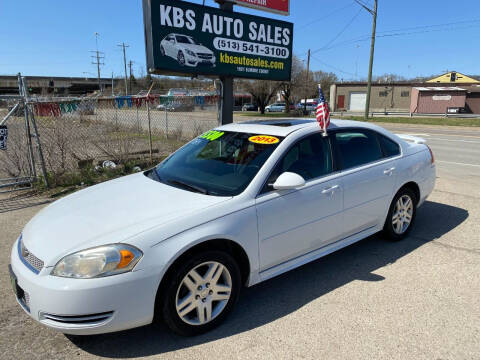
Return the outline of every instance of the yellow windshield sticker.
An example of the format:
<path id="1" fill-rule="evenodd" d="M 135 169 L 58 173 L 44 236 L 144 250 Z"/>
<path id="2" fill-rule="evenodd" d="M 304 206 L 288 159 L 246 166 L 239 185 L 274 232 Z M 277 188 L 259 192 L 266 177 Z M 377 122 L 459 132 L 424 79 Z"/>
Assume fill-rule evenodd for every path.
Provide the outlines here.
<path id="1" fill-rule="evenodd" d="M 200 138 L 206 139 L 210 141 L 216 140 L 217 139 L 224 135 L 224 132 L 216 131 L 217 130 L 212 130 L 200 135 Z"/>
<path id="2" fill-rule="evenodd" d="M 279 139 L 275 137 L 266 135 L 256 135 L 249 138 L 250 143 L 251 142 L 259 144 L 274 144 L 279 142 Z"/>

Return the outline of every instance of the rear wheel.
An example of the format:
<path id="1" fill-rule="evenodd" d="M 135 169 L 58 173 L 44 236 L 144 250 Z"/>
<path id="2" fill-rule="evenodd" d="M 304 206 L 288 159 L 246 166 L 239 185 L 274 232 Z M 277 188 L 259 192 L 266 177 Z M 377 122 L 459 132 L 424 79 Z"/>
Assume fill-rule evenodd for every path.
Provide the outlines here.
<path id="1" fill-rule="evenodd" d="M 417 201 L 415 193 L 409 188 L 402 188 L 396 195 L 391 203 L 385 224 L 383 229 L 386 236 L 393 240 L 400 240 L 406 237 L 411 229 L 415 218 Z"/>
<path id="2" fill-rule="evenodd" d="M 203 333 L 219 325 L 232 309 L 238 297 L 240 286 L 240 270 L 234 259 L 227 253 L 220 251 L 209 251 L 193 255 L 176 269 L 167 280 L 165 296 L 161 310 L 164 321 L 170 329 L 179 334 L 188 336 Z"/>

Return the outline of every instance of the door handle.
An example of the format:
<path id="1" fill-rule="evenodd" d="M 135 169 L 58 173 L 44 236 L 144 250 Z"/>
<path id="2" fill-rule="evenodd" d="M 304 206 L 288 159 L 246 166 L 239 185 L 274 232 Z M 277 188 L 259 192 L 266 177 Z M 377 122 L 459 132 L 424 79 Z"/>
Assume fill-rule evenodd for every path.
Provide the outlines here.
<path id="1" fill-rule="evenodd" d="M 322 190 L 322 194 L 333 194 L 334 191 L 340 187 L 337 185 L 333 185 L 335 186 L 328 187 Z"/>
<path id="2" fill-rule="evenodd" d="M 384 170 L 383 174 L 384 173 L 386 175 L 391 176 L 393 172 L 395 169 L 395 167 L 392 167 L 392 168 Z"/>

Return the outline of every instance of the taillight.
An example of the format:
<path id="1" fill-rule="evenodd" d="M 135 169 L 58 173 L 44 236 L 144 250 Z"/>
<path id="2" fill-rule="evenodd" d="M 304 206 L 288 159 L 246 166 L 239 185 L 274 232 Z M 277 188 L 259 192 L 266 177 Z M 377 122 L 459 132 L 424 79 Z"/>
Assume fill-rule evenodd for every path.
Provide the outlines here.
<path id="1" fill-rule="evenodd" d="M 431 164 L 435 164 L 433 163 L 435 162 L 434 155 L 431 148 L 427 145 L 426 145 L 429 151 L 431 158 Z"/>

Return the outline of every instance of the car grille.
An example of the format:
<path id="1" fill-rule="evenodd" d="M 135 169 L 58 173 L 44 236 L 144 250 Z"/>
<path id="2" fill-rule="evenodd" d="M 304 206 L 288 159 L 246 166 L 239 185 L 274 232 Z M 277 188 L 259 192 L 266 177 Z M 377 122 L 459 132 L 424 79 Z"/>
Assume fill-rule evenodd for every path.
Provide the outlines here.
<path id="1" fill-rule="evenodd" d="M 18 248 L 19 256 L 22 261 L 26 265 L 34 272 L 38 274 L 43 267 L 44 266 L 44 262 L 31 253 L 28 249 L 24 246 L 22 236 L 19 240 Z"/>
<path id="2" fill-rule="evenodd" d="M 108 312 L 94 314 L 82 315 L 60 315 L 45 313 L 41 313 L 40 316 L 41 320 L 45 320 L 57 323 L 75 325 L 87 325 L 98 324 L 106 321 L 110 319 L 113 315 L 113 311 Z"/>
<path id="3" fill-rule="evenodd" d="M 200 59 L 203 59 L 208 60 L 212 59 L 213 55 L 211 54 L 203 53 L 199 53 L 197 54 Z"/>

